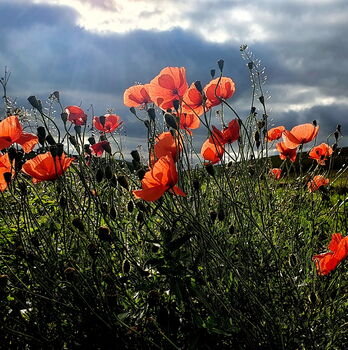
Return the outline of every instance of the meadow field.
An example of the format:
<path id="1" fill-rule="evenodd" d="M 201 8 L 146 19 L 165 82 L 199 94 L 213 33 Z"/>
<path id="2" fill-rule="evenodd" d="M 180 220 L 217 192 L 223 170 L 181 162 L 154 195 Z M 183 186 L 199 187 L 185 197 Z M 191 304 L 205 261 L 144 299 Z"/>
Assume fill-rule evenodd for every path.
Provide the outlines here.
<path id="1" fill-rule="evenodd" d="M 48 107 L 34 96 L 27 98 L 33 108 L 29 114 L 6 95 L 8 76 L 2 78 L 6 111 L 0 122 L 0 336 L 1 349 L 348 349 L 348 321 L 347 150 L 339 144 L 347 125 L 332 125 L 332 135 L 320 135 L 320 120 L 311 120 L 288 129 L 280 125 L 269 125 L 268 107 L 263 92 L 263 71 L 244 45 L 241 50 L 251 82 L 250 114 L 241 116 L 233 107 L 235 87 L 232 77 L 225 77 L 223 60 L 219 61 L 207 84 L 199 81 L 187 83 L 185 67 L 166 67 L 147 84 L 125 87 L 124 102 L 133 116 L 146 126 L 147 149 L 126 154 L 120 146 L 118 130 L 123 127 L 122 117 L 111 113 L 100 116 L 87 115 L 80 106 L 66 106 L 57 90 L 50 95 Z M 206 129 L 206 140 L 197 148 L 192 137 L 199 127 Z M 326 143 L 316 142 L 325 137 Z"/>

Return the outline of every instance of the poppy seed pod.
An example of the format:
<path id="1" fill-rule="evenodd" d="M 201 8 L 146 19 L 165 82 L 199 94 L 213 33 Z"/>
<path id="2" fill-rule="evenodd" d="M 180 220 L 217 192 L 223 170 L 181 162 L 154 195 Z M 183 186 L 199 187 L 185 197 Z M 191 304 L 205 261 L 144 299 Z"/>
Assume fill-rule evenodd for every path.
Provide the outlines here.
<path id="1" fill-rule="evenodd" d="M 74 218 L 72 221 L 72 225 L 80 231 L 83 232 L 85 232 L 85 228 L 83 223 L 81 219 L 79 218 Z"/>
<path id="2" fill-rule="evenodd" d="M 127 205 L 127 208 L 128 212 L 132 213 L 134 209 L 134 205 L 133 201 L 129 201 Z"/>
<path id="3" fill-rule="evenodd" d="M 220 59 L 217 63 L 218 63 L 218 66 L 221 72 L 223 71 L 224 64 L 224 60 Z"/>
<path id="4" fill-rule="evenodd" d="M 210 72 L 212 78 L 216 77 L 215 76 L 215 69 L 211 69 Z"/>
<path id="5" fill-rule="evenodd" d="M 48 134 L 45 139 L 46 142 L 50 145 L 55 145 L 56 143 L 56 142 L 51 134 Z"/>
<path id="6" fill-rule="evenodd" d="M 178 130 L 179 126 L 178 128 L 178 122 L 176 118 L 171 114 L 169 113 L 165 113 L 165 121 L 168 127 L 170 127 L 176 130 Z"/>
<path id="7" fill-rule="evenodd" d="M 263 105 L 264 105 L 265 99 L 264 101 L 264 97 L 262 94 L 259 98 L 260 103 Z"/>
<path id="8" fill-rule="evenodd" d="M 126 274 L 130 272 L 130 267 L 131 267 L 130 263 L 126 258 L 122 263 L 122 271 L 125 275 Z"/>
<path id="9" fill-rule="evenodd" d="M 100 168 L 99 168 L 96 173 L 96 179 L 97 183 L 99 183 L 103 180 L 104 176 L 104 173 L 102 169 Z"/>
<path id="10" fill-rule="evenodd" d="M 40 100 L 38 100 L 35 96 L 31 96 L 27 98 L 28 102 L 32 105 L 32 107 L 36 109 L 41 113 L 42 113 L 42 104 Z"/>
<path id="11" fill-rule="evenodd" d="M 215 174 L 215 170 L 212 164 L 207 164 L 205 167 L 206 170 L 209 175 L 214 176 Z"/>
<path id="12" fill-rule="evenodd" d="M 61 119 L 65 125 L 65 123 L 66 123 L 68 118 L 68 114 L 66 112 L 62 112 L 64 113 L 61 113 Z"/>
<path id="13" fill-rule="evenodd" d="M 126 188 L 124 189 L 129 190 L 129 185 L 127 180 L 125 176 L 123 175 L 121 175 L 117 177 L 117 180 L 121 187 Z"/>
<path id="14" fill-rule="evenodd" d="M 137 150 L 133 150 L 132 152 L 131 150 L 131 155 L 133 159 L 134 160 L 139 163 L 140 163 L 140 156 L 138 151 Z"/>
<path id="15" fill-rule="evenodd" d="M 113 174 L 111 166 L 107 165 L 105 168 L 105 175 L 106 179 L 111 180 L 113 176 Z"/>
<path id="16" fill-rule="evenodd" d="M 100 226 L 98 229 L 98 236 L 101 241 L 106 241 L 110 242 L 112 239 L 111 235 L 110 230 L 108 227 L 104 226 Z"/>
<path id="17" fill-rule="evenodd" d="M 313 120 L 312 123 L 316 128 L 317 125 L 317 121 L 315 120 Z"/>

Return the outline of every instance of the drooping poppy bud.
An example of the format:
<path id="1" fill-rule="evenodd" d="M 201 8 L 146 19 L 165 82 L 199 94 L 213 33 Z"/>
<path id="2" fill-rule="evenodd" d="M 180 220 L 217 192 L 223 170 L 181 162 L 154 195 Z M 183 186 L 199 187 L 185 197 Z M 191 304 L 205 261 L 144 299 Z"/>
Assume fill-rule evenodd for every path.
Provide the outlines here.
<path id="1" fill-rule="evenodd" d="M 92 136 L 88 138 L 88 143 L 89 141 L 90 145 L 94 145 L 96 142 L 95 138 L 93 137 L 95 136 Z"/>
<path id="2" fill-rule="evenodd" d="M 104 176 L 104 173 L 102 169 L 100 168 L 99 168 L 96 173 L 96 179 L 97 183 L 99 183 L 103 180 Z"/>
<path id="3" fill-rule="evenodd" d="M 221 72 L 223 71 L 224 64 L 224 60 L 222 59 L 221 59 L 217 62 L 218 64 L 218 66 Z"/>
<path id="4" fill-rule="evenodd" d="M 134 209 L 134 205 L 133 201 L 129 201 L 127 207 L 128 212 L 132 213 Z"/>
<path id="5" fill-rule="evenodd" d="M 27 97 L 29 98 L 27 99 L 32 106 L 32 107 L 36 109 L 41 113 L 42 113 L 42 105 L 40 100 L 39 100 L 34 96 L 29 96 L 31 97 Z"/>
<path id="6" fill-rule="evenodd" d="M 124 189 L 129 190 L 129 185 L 127 179 L 124 175 L 121 175 L 117 177 L 117 180 L 121 187 L 126 188 Z"/>
<path id="7" fill-rule="evenodd" d="M 167 126 L 172 128 L 176 130 L 178 130 L 179 126 L 178 128 L 178 122 L 176 117 L 169 113 L 165 113 L 165 119 Z"/>
<path id="8" fill-rule="evenodd" d="M 215 69 L 211 69 L 210 72 L 212 79 L 215 77 Z"/>
<path id="9" fill-rule="evenodd" d="M 130 266 L 131 268 L 130 262 L 126 259 L 125 259 L 122 264 L 122 271 L 125 275 L 126 274 L 130 272 Z"/>
<path id="10" fill-rule="evenodd" d="M 105 168 L 105 175 L 106 179 L 111 180 L 111 179 L 113 176 L 113 174 L 111 166 L 107 165 Z"/>
<path id="11" fill-rule="evenodd" d="M 264 106 L 265 100 L 264 101 L 264 97 L 262 94 L 259 98 L 260 103 Z"/>
<path id="12" fill-rule="evenodd" d="M 137 150 L 133 150 L 132 152 L 131 150 L 131 155 L 133 159 L 134 160 L 139 163 L 140 163 L 140 156 L 138 151 Z"/>

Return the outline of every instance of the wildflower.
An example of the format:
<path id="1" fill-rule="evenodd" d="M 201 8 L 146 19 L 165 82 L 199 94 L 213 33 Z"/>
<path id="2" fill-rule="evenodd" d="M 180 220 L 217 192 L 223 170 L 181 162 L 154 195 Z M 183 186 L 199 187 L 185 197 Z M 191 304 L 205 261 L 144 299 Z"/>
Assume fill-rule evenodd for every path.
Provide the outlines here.
<path id="1" fill-rule="evenodd" d="M 325 160 L 326 162 L 327 158 L 331 156 L 333 152 L 332 148 L 327 144 L 325 143 L 323 143 L 313 148 L 312 149 L 309 153 L 309 158 L 316 160 L 320 165 L 325 165 Z"/>
<path id="2" fill-rule="evenodd" d="M 176 100 L 181 101 L 188 87 L 186 79 L 186 71 L 184 67 L 166 67 L 153 79 L 151 81 L 149 85 L 149 94 L 153 102 L 159 107 L 166 110 L 173 107 L 173 101 Z"/>
<path id="3" fill-rule="evenodd" d="M 199 119 L 195 114 L 191 113 L 181 113 L 180 116 L 180 129 L 184 129 L 188 133 L 191 135 L 192 135 L 192 131 L 189 129 L 195 129 L 199 128 L 200 124 L 200 120 Z"/>
<path id="4" fill-rule="evenodd" d="M 34 184 L 43 181 L 55 180 L 65 172 L 68 168 L 74 159 L 68 157 L 63 153 L 60 157 L 58 156 L 53 157 L 50 151 L 46 153 L 41 154 L 25 162 L 22 169 L 26 174 L 32 176 Z"/>
<path id="5" fill-rule="evenodd" d="M 268 142 L 280 139 L 282 135 L 282 134 L 285 130 L 285 127 L 283 126 L 277 126 L 279 127 L 271 128 L 267 133 L 267 137 L 266 137 Z"/>
<path id="6" fill-rule="evenodd" d="M 203 103 L 204 105 L 202 93 L 196 88 L 195 83 L 192 83 L 190 87 L 188 89 L 183 97 L 183 101 L 182 110 L 185 112 L 190 113 L 194 113 L 199 116 L 203 114 L 204 110 Z M 206 111 L 210 108 L 206 107 Z"/>
<path id="7" fill-rule="evenodd" d="M 110 145 L 109 141 L 105 140 L 104 140 L 90 146 L 90 151 L 91 149 L 92 154 L 98 157 L 101 157 L 104 151 L 108 151 L 110 147 Z"/>
<path id="8" fill-rule="evenodd" d="M 313 180 L 309 181 L 307 184 L 307 185 L 309 192 L 313 192 L 318 190 L 321 186 L 325 186 L 329 184 L 329 179 L 321 175 L 318 175 L 314 176 Z"/>
<path id="9" fill-rule="evenodd" d="M 313 124 L 308 123 L 304 124 L 298 125 L 294 127 L 289 131 L 285 130 L 283 132 L 283 140 L 286 147 L 292 149 L 296 148 L 301 145 L 312 141 L 317 135 L 319 130 L 319 126 L 318 125 L 314 126 Z"/>
<path id="10" fill-rule="evenodd" d="M 147 201 L 154 201 L 160 198 L 165 192 L 169 190 L 174 193 L 181 196 L 187 196 L 176 184 L 178 181 L 178 176 L 174 161 L 172 157 L 167 155 L 160 158 L 154 165 L 145 175 L 141 182 L 142 184 L 142 189 L 133 191 L 134 196 L 137 198 L 141 198 Z"/>
<path id="11" fill-rule="evenodd" d="M 329 252 L 313 256 L 312 260 L 315 262 L 317 271 L 319 275 L 326 275 L 333 271 L 338 265 L 342 261 L 348 256 L 348 236 L 344 237 L 344 239 L 340 233 L 334 233 L 328 246 Z"/>
<path id="12" fill-rule="evenodd" d="M 112 114 L 105 114 L 104 116 L 96 117 L 98 116 L 93 117 L 93 124 L 96 129 L 103 132 L 107 133 L 112 132 L 115 130 L 123 123 L 118 115 Z"/>
<path id="13" fill-rule="evenodd" d="M 158 134 L 157 140 L 154 147 L 154 152 L 157 159 L 167 155 L 171 155 L 171 156 L 175 162 L 178 158 L 182 148 L 182 146 L 178 139 L 179 138 L 175 138 L 168 130 L 168 132 L 164 132 L 159 135 Z"/>
<path id="14" fill-rule="evenodd" d="M 0 122 L 0 149 L 8 148 L 10 146 L 14 143 L 20 144 L 26 153 L 30 152 L 38 142 L 38 137 L 34 134 L 23 132 L 23 128 L 19 121 L 18 116 L 9 116 Z"/>
<path id="15" fill-rule="evenodd" d="M 68 114 L 68 120 L 74 124 L 80 126 L 86 124 L 87 118 L 87 116 L 81 108 L 77 106 L 69 106 L 65 108 L 65 112 Z"/>
<path id="16" fill-rule="evenodd" d="M 124 104 L 129 107 L 138 107 L 146 105 L 152 101 L 149 95 L 149 84 L 144 84 L 146 85 L 136 85 L 132 86 L 125 90 L 124 95 Z"/>
<path id="17" fill-rule="evenodd" d="M 8 186 L 8 182 L 5 176 L 6 173 L 13 174 L 14 170 L 11 165 L 11 164 L 8 153 L 0 156 L 0 191 L 4 191 Z"/>
<path id="18" fill-rule="evenodd" d="M 213 80 L 205 86 L 204 91 L 207 98 L 207 105 L 212 107 L 220 104 L 222 99 L 226 100 L 233 96 L 235 89 L 235 85 L 232 79 L 227 77 L 220 77 L 222 78 L 217 78 Z"/>
<path id="19" fill-rule="evenodd" d="M 210 164 L 214 164 L 218 162 L 222 159 L 224 153 L 224 149 L 223 146 L 225 143 L 222 132 L 219 130 L 214 126 L 212 127 L 213 131 L 212 134 L 203 144 L 201 150 L 201 154 L 204 159 L 208 161 L 209 161 Z"/>
<path id="20" fill-rule="evenodd" d="M 291 162 L 295 162 L 297 154 L 297 148 L 292 149 L 287 147 L 286 147 L 284 142 L 281 142 L 276 144 L 276 148 L 280 154 L 279 153 L 280 159 L 284 160 L 288 158 L 287 157 L 289 158 Z"/>
<path id="21" fill-rule="evenodd" d="M 282 170 L 283 169 L 277 168 L 272 168 L 274 169 L 270 169 L 270 175 L 274 177 L 277 180 L 279 180 L 281 176 Z"/>
<path id="22" fill-rule="evenodd" d="M 240 135 L 240 128 L 239 123 L 237 118 L 235 119 L 233 119 L 228 125 L 228 127 L 224 128 L 222 131 L 223 143 L 232 143 L 238 139 Z"/>

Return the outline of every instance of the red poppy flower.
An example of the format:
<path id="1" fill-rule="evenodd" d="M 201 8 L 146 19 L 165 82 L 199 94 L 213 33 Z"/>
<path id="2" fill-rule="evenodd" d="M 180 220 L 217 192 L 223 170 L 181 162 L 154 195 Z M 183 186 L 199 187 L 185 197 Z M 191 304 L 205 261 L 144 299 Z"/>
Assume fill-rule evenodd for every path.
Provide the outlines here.
<path id="1" fill-rule="evenodd" d="M 308 190 L 311 192 L 317 191 L 321 186 L 325 186 L 329 184 L 329 179 L 321 175 L 317 175 L 315 176 L 314 176 L 313 180 L 309 181 L 307 184 Z"/>
<path id="2" fill-rule="evenodd" d="M 8 148 L 10 146 L 14 143 L 20 144 L 26 153 L 31 151 L 38 142 L 38 137 L 33 134 L 24 132 L 22 127 L 17 116 L 10 116 L 0 122 L 0 149 Z"/>
<path id="3" fill-rule="evenodd" d="M 0 156 L 0 191 L 4 191 L 7 187 L 8 185 L 6 181 L 5 180 L 4 175 L 5 173 L 9 173 L 13 174 L 14 172 L 14 170 L 9 159 L 9 157 L 7 153 L 5 154 Z"/>
<path id="4" fill-rule="evenodd" d="M 177 160 L 181 151 L 182 147 L 181 143 L 179 142 L 179 138 L 172 135 L 171 132 L 164 132 L 159 135 L 158 135 L 154 148 L 154 152 L 157 159 L 167 155 L 170 155 L 173 159 L 175 161 Z"/>
<path id="5" fill-rule="evenodd" d="M 272 168 L 274 169 L 270 169 L 270 175 L 276 179 L 277 180 L 279 180 L 281 176 L 282 170 L 283 169 L 277 168 Z"/>
<path id="6" fill-rule="evenodd" d="M 237 118 L 235 119 L 233 119 L 228 125 L 228 127 L 224 128 L 222 131 L 223 143 L 232 143 L 238 139 L 240 135 L 240 126 Z"/>
<path id="7" fill-rule="evenodd" d="M 295 162 L 297 154 L 297 148 L 292 149 L 285 146 L 284 142 L 281 142 L 276 144 L 276 148 L 280 154 L 279 153 L 280 159 L 285 160 L 288 156 L 291 162 Z"/>
<path id="8" fill-rule="evenodd" d="M 149 87 L 149 94 L 152 100 L 156 105 L 165 110 L 173 107 L 173 101 L 177 100 L 181 101 L 188 87 L 186 79 L 186 71 L 184 67 L 166 67 L 150 82 Z"/>
<path id="9" fill-rule="evenodd" d="M 344 239 L 340 233 L 334 233 L 329 244 L 328 249 L 332 252 L 328 252 L 321 254 L 313 256 L 312 260 L 315 261 L 317 271 L 319 275 L 326 275 L 333 271 L 338 265 L 342 261 L 348 256 L 348 236 L 344 237 Z"/>
<path id="10" fill-rule="evenodd" d="M 187 196 L 180 188 L 176 186 L 178 180 L 178 176 L 174 161 L 171 156 L 167 155 L 160 158 L 154 165 L 145 175 L 141 182 L 142 184 L 142 189 L 133 191 L 134 196 L 137 198 L 141 198 L 147 201 L 154 201 L 158 199 L 168 190 L 170 190 L 176 194 L 182 196 Z"/>
<path id="11" fill-rule="evenodd" d="M 233 96 L 235 92 L 235 85 L 232 79 L 227 77 L 220 77 L 222 78 L 217 78 L 213 80 L 205 86 L 204 91 L 207 98 L 207 106 L 215 106 L 220 104 L 222 99 L 226 100 Z"/>
<path id="12" fill-rule="evenodd" d="M 105 114 L 104 116 L 96 117 L 98 116 L 93 117 L 93 124 L 95 128 L 106 133 L 112 132 L 116 129 L 123 123 L 118 115 L 112 114 Z"/>
<path id="13" fill-rule="evenodd" d="M 132 86 L 125 90 L 124 95 L 124 104 L 129 107 L 137 107 L 145 105 L 151 102 L 153 102 L 152 101 L 149 95 L 149 84 L 144 84 L 146 85 L 136 85 Z"/>
<path id="14" fill-rule="evenodd" d="M 191 135 L 192 135 L 192 131 L 189 129 L 195 129 L 199 128 L 200 124 L 200 120 L 199 119 L 195 114 L 191 113 L 181 113 L 180 115 L 179 113 L 180 119 L 180 129 L 184 129 L 185 130 Z"/>
<path id="15" fill-rule="evenodd" d="M 222 159 L 224 152 L 224 144 L 226 143 L 223 136 L 223 133 L 214 126 L 211 128 L 213 129 L 212 134 L 203 144 L 201 150 L 201 156 L 211 164 L 214 164 L 218 162 Z"/>
<path id="16" fill-rule="evenodd" d="M 104 140 L 90 146 L 90 148 L 92 152 L 92 154 L 96 156 L 101 157 L 103 153 L 110 145 L 109 141 L 105 140 Z"/>
<path id="17" fill-rule="evenodd" d="M 198 91 L 194 83 L 192 83 L 190 87 L 188 89 L 183 97 L 183 101 L 182 108 L 183 111 L 189 113 L 194 113 L 199 116 L 203 114 L 204 112 L 203 102 L 203 98 L 202 94 Z M 205 110 L 208 111 L 210 107 L 209 108 L 206 104 L 205 106 Z"/>
<path id="18" fill-rule="evenodd" d="M 64 153 L 59 157 L 53 157 L 51 153 L 47 152 L 48 153 L 41 154 L 25 162 L 22 168 L 23 172 L 33 177 L 33 182 L 35 183 L 43 181 L 55 180 L 65 172 L 68 168 L 74 159 L 67 157 Z"/>
<path id="19" fill-rule="evenodd" d="M 283 132 L 286 130 L 284 126 L 277 126 L 279 127 L 271 128 L 267 133 L 267 137 L 266 137 L 268 142 L 270 142 L 281 138 Z"/>
<path id="20" fill-rule="evenodd" d="M 77 125 L 81 126 L 85 124 L 86 124 L 87 118 L 87 116 L 81 108 L 77 106 L 69 106 L 65 108 L 65 111 L 68 115 L 68 120 L 74 124 Z"/>
<path id="21" fill-rule="evenodd" d="M 294 149 L 300 145 L 310 142 L 317 136 L 319 130 L 319 126 L 314 126 L 313 124 L 307 123 L 296 126 L 289 131 L 285 130 L 284 132 L 283 130 L 283 140 L 286 147 Z"/>
<path id="22" fill-rule="evenodd" d="M 312 149 L 309 153 L 309 158 L 316 160 L 320 165 L 325 165 L 325 161 L 332 155 L 333 151 L 331 147 L 325 143 L 323 143 L 313 148 Z"/>

